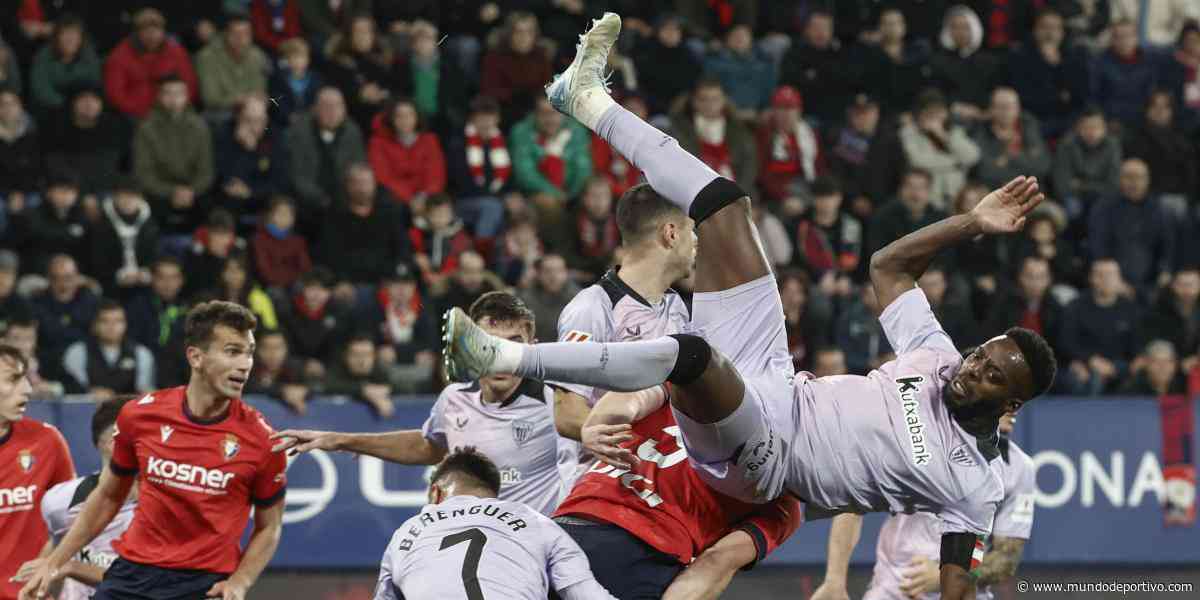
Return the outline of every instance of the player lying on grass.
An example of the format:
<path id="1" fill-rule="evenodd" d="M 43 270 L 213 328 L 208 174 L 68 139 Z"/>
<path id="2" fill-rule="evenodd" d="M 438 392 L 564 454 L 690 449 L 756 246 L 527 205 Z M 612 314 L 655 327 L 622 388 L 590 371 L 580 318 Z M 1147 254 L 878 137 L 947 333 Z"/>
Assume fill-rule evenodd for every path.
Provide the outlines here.
<path id="1" fill-rule="evenodd" d="M 602 60 L 619 34 L 619 17 L 609 12 L 588 31 L 573 64 L 547 88 L 553 105 L 598 133 L 645 173 L 651 187 L 697 221 L 699 239 L 691 333 L 629 343 L 563 343 L 524 345 L 488 336 L 459 309 L 450 310 L 445 323 L 446 361 L 451 378 L 465 380 L 492 373 L 511 373 L 632 392 L 670 381 L 674 385 L 670 400 L 690 461 L 709 486 L 742 501 L 765 502 L 790 492 L 819 512 L 922 511 L 937 514 L 942 521 L 941 584 L 944 599 L 957 600 L 975 593 L 970 564 L 977 541 L 988 534 L 1004 490 L 987 463 L 998 455 L 996 430 L 999 417 L 1047 390 L 1057 370 L 1052 350 L 1037 333 L 1015 327 L 988 341 L 964 361 L 934 316 L 916 280 L 940 250 L 976 236 L 1020 231 L 1029 212 L 1043 199 L 1035 179 L 1020 177 L 987 195 L 970 213 L 945 219 L 893 242 L 872 257 L 869 276 L 883 312 L 879 318 L 898 358 L 865 376 L 813 377 L 794 374 L 787 349 L 782 304 L 749 211 L 749 197 L 735 184 L 717 174 L 667 136 L 614 103 L 604 87 Z"/>
<path id="2" fill-rule="evenodd" d="M 388 600 L 448 598 L 522 600 L 544 600 L 552 590 L 564 600 L 616 599 L 594 579 L 583 551 L 553 521 L 523 504 L 496 498 L 500 488 L 500 474 L 494 463 L 469 447 L 452 452 L 441 461 L 431 479 L 428 505 L 396 530 L 383 555 L 374 600 Z"/>

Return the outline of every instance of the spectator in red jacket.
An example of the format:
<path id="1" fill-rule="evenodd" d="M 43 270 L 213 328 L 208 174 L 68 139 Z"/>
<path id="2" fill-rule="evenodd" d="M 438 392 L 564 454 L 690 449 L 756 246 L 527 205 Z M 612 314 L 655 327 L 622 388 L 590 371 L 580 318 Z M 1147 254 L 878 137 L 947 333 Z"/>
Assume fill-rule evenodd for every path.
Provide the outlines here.
<path id="1" fill-rule="evenodd" d="M 422 204 L 427 196 L 443 192 L 446 185 L 446 167 L 441 145 L 434 133 L 419 131 L 418 126 L 418 116 L 414 103 L 408 99 L 399 99 L 389 103 L 386 109 L 374 118 L 373 131 L 368 148 L 369 161 L 378 179 L 397 199 L 406 204 L 413 204 L 414 214 L 420 214 Z"/>
<path id="2" fill-rule="evenodd" d="M 158 82 L 169 76 L 176 76 L 186 82 L 191 101 L 196 102 L 198 92 L 197 79 L 186 50 L 175 39 L 167 37 L 165 29 L 166 20 L 158 10 L 146 7 L 136 14 L 133 21 L 133 33 L 114 48 L 104 65 L 104 86 L 109 100 L 121 113 L 134 118 L 140 118 L 146 115 L 154 106 L 158 90 Z"/>
<path id="3" fill-rule="evenodd" d="M 313 268 L 306 239 L 293 231 L 296 220 L 295 206 L 290 197 L 279 195 L 272 199 L 253 239 L 253 256 L 254 266 L 260 280 L 267 286 L 288 289 L 304 273 Z"/>
<path id="4" fill-rule="evenodd" d="M 620 197 L 625 191 L 639 182 L 642 173 L 623 156 L 612 149 L 608 143 L 598 135 L 593 134 L 591 148 L 593 163 L 593 173 L 602 176 L 609 182 L 613 197 Z M 645 101 L 642 97 L 631 94 L 622 99 L 621 103 L 623 107 L 644 120 L 648 120 L 648 109 Z"/>
<path id="5" fill-rule="evenodd" d="M 763 126 L 758 131 L 758 153 L 761 167 L 759 179 L 762 190 L 771 201 L 780 202 L 790 196 L 807 196 L 809 187 L 825 169 L 819 138 L 812 127 L 803 118 L 803 102 L 800 93 L 792 86 L 780 86 L 772 96 L 771 107 Z"/>
<path id="6" fill-rule="evenodd" d="M 534 100 L 543 95 L 543 88 L 553 75 L 552 65 L 549 54 L 537 45 L 539 30 L 537 17 L 530 13 L 517 11 L 509 15 L 496 46 L 487 52 L 482 59 L 480 89 L 481 93 L 496 99 L 504 108 L 504 123 L 511 124 L 525 115 L 533 108 Z"/>
<path id="7" fill-rule="evenodd" d="M 289 39 L 301 36 L 303 32 L 301 28 L 299 9 L 295 0 L 253 0 L 250 4 L 250 16 L 252 23 L 255 42 L 273 54 L 277 52 L 280 44 Z"/>

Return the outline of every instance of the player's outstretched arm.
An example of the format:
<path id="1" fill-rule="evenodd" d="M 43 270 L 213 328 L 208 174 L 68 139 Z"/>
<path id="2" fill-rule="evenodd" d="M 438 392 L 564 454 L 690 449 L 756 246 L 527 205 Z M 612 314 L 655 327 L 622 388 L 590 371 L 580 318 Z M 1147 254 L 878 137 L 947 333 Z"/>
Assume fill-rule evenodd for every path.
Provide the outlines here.
<path id="1" fill-rule="evenodd" d="M 666 391 L 662 385 L 635 392 L 607 392 L 592 409 L 581 431 L 581 441 L 585 449 L 591 452 L 601 461 L 618 468 L 629 469 L 639 459 L 628 449 L 619 446 L 633 438 L 631 431 L 633 423 L 644 418 L 660 408 L 666 400 Z"/>
<path id="2" fill-rule="evenodd" d="M 20 596 L 21 600 L 33 600 L 47 597 L 49 585 L 57 578 L 61 577 L 60 569 L 85 546 L 104 530 L 119 511 L 125 501 L 134 482 L 133 475 L 119 475 L 110 469 L 104 469 L 101 474 L 97 487 L 88 497 L 81 512 L 73 525 L 61 542 L 29 580 L 21 591 Z"/>
<path id="3" fill-rule="evenodd" d="M 677 576 L 663 595 L 663 600 L 716 600 L 728 586 L 738 571 L 758 558 L 758 549 L 752 537 L 745 530 L 736 530 L 726 535 L 715 544 L 708 548 Z"/>
<path id="4" fill-rule="evenodd" d="M 581 441 L 582 429 L 590 413 L 590 408 L 586 399 L 582 395 L 560 388 L 555 388 L 554 411 L 556 428 L 560 436 L 579 441 Z"/>
<path id="5" fill-rule="evenodd" d="M 237 569 L 225 580 L 217 583 L 208 591 L 207 596 L 229 600 L 244 600 L 249 589 L 256 581 L 275 553 L 281 536 L 283 512 L 285 504 L 281 499 L 270 506 L 256 507 L 254 515 L 254 528 L 248 544 Z"/>
<path id="6" fill-rule="evenodd" d="M 947 247 L 982 234 L 1012 233 L 1023 229 L 1027 214 L 1037 206 L 1043 198 L 1036 179 L 1022 176 L 1014 179 L 1003 187 L 991 192 L 969 213 L 950 217 L 922 228 L 891 243 L 873 254 L 870 261 L 870 276 L 878 301 L 879 311 L 883 310 L 898 297 L 912 288 L 938 252 Z"/>
<path id="7" fill-rule="evenodd" d="M 1020 538 L 995 536 L 992 542 L 992 546 L 984 556 L 980 565 L 976 582 L 980 586 L 991 585 L 1007 579 L 1014 575 L 1020 563 L 1026 541 Z"/>
<path id="8" fill-rule="evenodd" d="M 446 456 L 446 448 L 438 446 L 425 437 L 421 430 L 404 430 L 380 433 L 347 433 L 309 430 L 283 430 L 273 434 L 270 438 L 277 441 L 272 451 L 288 451 L 292 454 L 318 449 L 330 451 L 345 451 L 368 455 L 395 463 L 411 465 L 435 465 Z"/>
<path id="9" fill-rule="evenodd" d="M 858 514 L 844 513 L 835 516 L 832 520 L 828 545 L 826 570 L 823 582 L 814 593 L 810 600 L 848 600 L 847 580 L 851 555 L 860 538 L 863 516 Z"/>

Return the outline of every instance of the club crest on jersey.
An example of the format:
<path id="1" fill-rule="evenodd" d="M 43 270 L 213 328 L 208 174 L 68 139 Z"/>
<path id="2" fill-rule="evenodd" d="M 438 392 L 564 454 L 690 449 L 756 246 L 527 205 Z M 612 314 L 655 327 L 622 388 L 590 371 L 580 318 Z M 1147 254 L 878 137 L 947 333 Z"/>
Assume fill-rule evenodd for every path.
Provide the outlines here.
<path id="1" fill-rule="evenodd" d="M 169 439 L 174 432 L 174 428 L 168 425 L 162 425 L 160 428 L 160 434 L 161 442 L 165 444 Z"/>
<path id="2" fill-rule="evenodd" d="M 590 333 L 588 333 L 576 330 L 570 330 L 562 339 L 563 342 L 586 342 L 592 337 Z"/>
<path id="3" fill-rule="evenodd" d="M 35 458 L 31 451 L 31 450 L 26 449 L 20 451 L 18 455 L 18 464 L 25 473 L 29 473 L 36 462 Z"/>
<path id="4" fill-rule="evenodd" d="M 969 450 L 967 444 L 960 444 L 951 451 L 949 457 L 952 462 L 961 466 L 970 467 L 977 465 Z"/>
<path id="5" fill-rule="evenodd" d="M 533 421 L 518 420 L 511 422 L 513 438 L 519 446 L 525 445 L 532 437 L 534 426 Z"/>
<path id="6" fill-rule="evenodd" d="M 222 443 L 221 447 L 223 455 L 226 460 L 232 459 L 240 451 L 240 446 L 238 438 L 231 433 L 226 435 Z"/>

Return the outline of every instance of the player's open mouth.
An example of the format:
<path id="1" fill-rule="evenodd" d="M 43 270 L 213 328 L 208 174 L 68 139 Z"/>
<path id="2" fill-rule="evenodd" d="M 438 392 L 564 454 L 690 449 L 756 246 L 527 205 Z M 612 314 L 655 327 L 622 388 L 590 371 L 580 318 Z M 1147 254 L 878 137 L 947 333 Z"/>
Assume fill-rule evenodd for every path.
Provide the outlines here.
<path id="1" fill-rule="evenodd" d="M 954 379 L 951 383 L 951 387 L 956 393 L 962 397 L 966 397 L 966 391 L 964 386 L 959 379 Z"/>
<path id="2" fill-rule="evenodd" d="M 237 387 L 241 387 L 245 385 L 247 378 L 240 376 L 228 376 L 228 381 L 233 384 Z"/>

